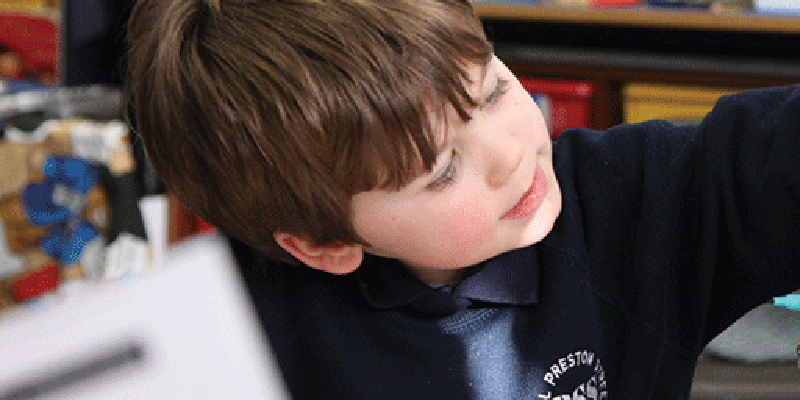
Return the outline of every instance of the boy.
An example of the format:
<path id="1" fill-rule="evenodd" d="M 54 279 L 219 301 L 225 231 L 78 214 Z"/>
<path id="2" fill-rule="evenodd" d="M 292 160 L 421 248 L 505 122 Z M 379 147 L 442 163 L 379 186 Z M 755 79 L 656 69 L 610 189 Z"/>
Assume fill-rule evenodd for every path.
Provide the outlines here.
<path id="1" fill-rule="evenodd" d="M 137 4 L 129 25 L 128 89 L 136 128 L 155 166 L 172 191 L 193 211 L 231 236 L 242 272 L 292 393 L 296 398 L 489 398 L 514 399 L 685 398 L 689 395 L 694 365 L 703 345 L 753 306 L 800 286 L 800 173 L 800 94 L 792 87 L 748 93 L 723 100 L 700 127 L 677 127 L 661 122 L 619 127 L 604 133 L 573 129 L 551 145 L 540 111 L 510 71 L 494 55 L 478 21 L 466 0 L 298 0 L 294 1 L 152 0 Z"/>

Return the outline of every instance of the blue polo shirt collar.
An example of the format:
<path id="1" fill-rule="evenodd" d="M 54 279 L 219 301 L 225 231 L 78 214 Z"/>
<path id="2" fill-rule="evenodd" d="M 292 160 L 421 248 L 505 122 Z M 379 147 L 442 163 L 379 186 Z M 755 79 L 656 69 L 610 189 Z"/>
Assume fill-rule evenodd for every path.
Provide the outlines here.
<path id="1" fill-rule="evenodd" d="M 468 268 L 467 275 L 463 280 L 453 287 L 434 288 L 422 282 L 414 276 L 397 260 L 368 255 L 356 273 L 364 298 L 370 306 L 380 309 L 389 309 L 404 306 L 408 306 L 419 311 L 441 314 L 449 314 L 477 302 L 517 305 L 528 305 L 538 302 L 539 273 L 535 246 L 507 252 Z"/>

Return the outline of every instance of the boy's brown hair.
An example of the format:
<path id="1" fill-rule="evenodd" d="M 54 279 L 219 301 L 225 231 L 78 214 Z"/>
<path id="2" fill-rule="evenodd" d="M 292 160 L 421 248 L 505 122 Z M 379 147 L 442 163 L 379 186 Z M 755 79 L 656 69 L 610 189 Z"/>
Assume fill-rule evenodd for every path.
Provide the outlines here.
<path id="1" fill-rule="evenodd" d="M 219 228 L 275 258 L 294 262 L 272 239 L 275 232 L 294 234 L 319 244 L 363 242 L 354 231 L 350 210 L 352 196 L 364 190 L 399 188 L 424 171 L 430 171 L 439 150 L 433 125 L 447 105 L 453 105 L 462 119 L 469 119 L 467 109 L 477 104 L 466 91 L 466 65 L 472 62 L 487 63 L 493 52 L 469 3 L 465 0 L 139 0 L 129 21 L 126 89 L 131 121 L 160 177 L 188 209 Z"/>

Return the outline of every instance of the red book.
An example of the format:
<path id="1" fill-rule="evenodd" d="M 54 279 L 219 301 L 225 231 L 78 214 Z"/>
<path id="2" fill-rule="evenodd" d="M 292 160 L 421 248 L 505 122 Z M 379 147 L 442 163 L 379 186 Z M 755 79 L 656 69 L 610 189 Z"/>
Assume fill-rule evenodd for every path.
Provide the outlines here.
<path id="1" fill-rule="evenodd" d="M 53 262 L 38 270 L 24 275 L 14 281 L 11 288 L 11 292 L 12 296 L 16 301 L 20 301 L 37 297 L 44 293 L 56 290 L 60 284 L 59 275 L 59 269 L 57 263 Z"/>

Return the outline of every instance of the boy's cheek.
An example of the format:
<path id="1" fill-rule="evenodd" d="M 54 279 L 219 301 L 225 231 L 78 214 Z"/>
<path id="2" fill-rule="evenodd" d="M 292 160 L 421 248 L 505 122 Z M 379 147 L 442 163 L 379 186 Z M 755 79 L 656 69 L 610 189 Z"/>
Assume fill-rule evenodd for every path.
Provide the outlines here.
<path id="1" fill-rule="evenodd" d="M 487 218 L 487 213 L 483 213 L 467 209 L 463 209 L 450 213 L 447 220 L 438 225 L 440 230 L 438 237 L 444 239 L 446 243 L 442 243 L 441 248 L 448 252 L 450 256 L 461 257 L 467 256 L 482 247 L 487 245 L 490 239 L 489 237 L 493 231 L 494 227 L 489 218 Z"/>

